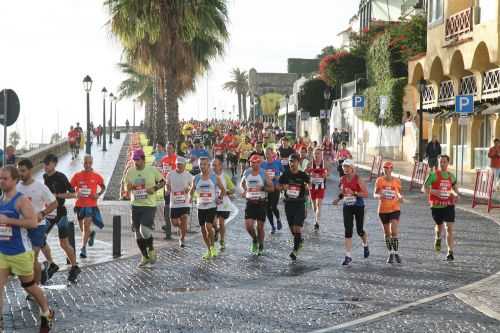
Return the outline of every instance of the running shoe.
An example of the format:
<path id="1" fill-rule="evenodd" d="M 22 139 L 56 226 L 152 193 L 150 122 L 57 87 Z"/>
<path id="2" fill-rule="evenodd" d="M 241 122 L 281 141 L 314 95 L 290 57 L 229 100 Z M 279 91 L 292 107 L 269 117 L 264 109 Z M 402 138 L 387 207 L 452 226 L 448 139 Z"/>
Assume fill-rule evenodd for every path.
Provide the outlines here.
<path id="1" fill-rule="evenodd" d="M 226 241 L 222 240 L 220 242 L 220 250 L 221 252 L 225 250 L 225 242 Z"/>
<path id="2" fill-rule="evenodd" d="M 49 281 L 55 273 L 59 270 L 59 266 L 54 263 L 51 263 L 48 267 L 47 271 L 48 277 Z"/>
<path id="3" fill-rule="evenodd" d="M 282 228 L 282 224 L 280 220 L 277 220 L 277 230 L 281 230 Z"/>
<path id="4" fill-rule="evenodd" d="M 454 256 L 452 251 L 449 251 L 447 257 L 446 256 L 446 261 L 450 262 L 453 261 L 454 261 Z"/>
<path id="5" fill-rule="evenodd" d="M 81 247 L 80 258 L 87 258 L 86 248 L 84 246 L 82 249 Z"/>
<path id="6" fill-rule="evenodd" d="M 42 263 L 41 272 L 41 278 L 40 283 L 43 285 L 45 285 L 47 282 L 49 278 L 48 275 L 48 271 L 49 265 L 47 261 L 45 261 Z"/>
<path id="7" fill-rule="evenodd" d="M 299 243 L 299 246 L 297 252 L 301 251 L 303 249 L 304 239 L 301 239 Z"/>
<path id="8" fill-rule="evenodd" d="M 40 328 L 39 332 L 42 333 L 47 333 L 51 331 L 53 325 L 54 319 L 54 311 L 50 309 L 49 312 L 50 313 L 46 316 L 42 315 L 40 317 Z"/>
<path id="9" fill-rule="evenodd" d="M 258 244 L 255 240 L 253 243 L 252 241 L 252 245 L 250 249 L 250 250 L 252 254 L 257 254 L 258 248 Z"/>
<path id="10" fill-rule="evenodd" d="M 400 257 L 399 254 L 396 253 L 394 256 L 395 256 L 395 259 L 398 264 L 401 264 L 402 262 Z"/>
<path id="11" fill-rule="evenodd" d="M 150 262 L 149 258 L 143 256 L 142 255 L 141 260 L 138 265 L 139 268 L 147 266 Z"/>
<path id="12" fill-rule="evenodd" d="M 185 246 L 184 241 L 180 239 L 179 240 L 179 246 L 182 248 L 186 247 Z"/>
<path id="13" fill-rule="evenodd" d="M 441 239 L 436 238 L 435 240 L 434 247 L 436 252 L 440 252 L 441 250 Z"/>
<path id="14" fill-rule="evenodd" d="M 202 259 L 207 260 L 209 260 L 211 257 L 211 251 L 207 251 L 202 257 Z"/>
<path id="15" fill-rule="evenodd" d="M 92 230 L 90 234 L 90 236 L 88 242 L 88 246 L 92 247 L 94 244 L 96 234 L 95 230 Z"/>
<path id="16" fill-rule="evenodd" d="M 364 258 L 368 258 L 370 253 L 369 248 L 368 246 L 364 246 L 363 249 L 364 247 Z"/>
<path id="17" fill-rule="evenodd" d="M 157 259 L 157 255 L 155 250 L 153 249 L 149 250 L 148 249 L 149 262 L 152 264 L 156 263 Z"/>
<path id="18" fill-rule="evenodd" d="M 217 250 L 215 246 L 212 246 L 210 249 L 210 253 L 211 257 L 217 257 L 218 255 L 218 254 Z"/>
<path id="19" fill-rule="evenodd" d="M 275 234 L 276 232 L 276 228 L 273 224 L 272 227 L 271 234 Z"/>
<path id="20" fill-rule="evenodd" d="M 314 228 L 315 231 L 319 231 L 319 224 L 317 223 L 315 223 Z"/>
<path id="21" fill-rule="evenodd" d="M 345 258 L 342 264 L 343 266 L 347 266 L 351 264 L 352 260 L 352 258 L 347 256 L 345 256 Z"/>
<path id="22" fill-rule="evenodd" d="M 264 248 L 263 245 L 260 245 L 258 249 L 257 254 L 258 256 L 262 256 L 264 252 Z"/>
<path id="23" fill-rule="evenodd" d="M 68 281 L 72 283 L 75 283 L 79 274 L 81 273 L 81 269 L 77 266 L 72 266 L 68 274 Z"/>
<path id="24" fill-rule="evenodd" d="M 392 253 L 391 253 L 388 258 L 386 262 L 388 264 L 392 264 L 394 263 L 395 255 Z"/>
<path id="25" fill-rule="evenodd" d="M 295 251 L 292 251 L 289 256 L 291 256 L 289 257 L 293 260 L 291 261 L 296 261 L 297 259 L 297 255 L 299 254 Z"/>

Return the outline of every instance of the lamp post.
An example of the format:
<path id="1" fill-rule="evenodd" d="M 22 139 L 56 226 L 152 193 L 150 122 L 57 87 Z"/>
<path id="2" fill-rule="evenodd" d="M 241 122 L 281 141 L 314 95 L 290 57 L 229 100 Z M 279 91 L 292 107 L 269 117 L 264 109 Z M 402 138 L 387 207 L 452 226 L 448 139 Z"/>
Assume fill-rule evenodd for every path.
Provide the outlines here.
<path id="1" fill-rule="evenodd" d="M 91 77 L 88 75 L 83 79 L 83 83 L 84 89 L 86 93 L 86 101 L 87 105 L 86 114 L 86 124 L 87 128 L 86 133 L 86 154 L 88 155 L 92 154 L 91 153 L 90 122 L 90 105 L 89 94 L 91 90 L 92 86 L 92 81 Z"/>
<path id="2" fill-rule="evenodd" d="M 117 127 L 117 118 L 116 114 L 117 115 L 116 111 L 117 107 L 117 101 L 118 99 L 115 95 L 114 102 L 115 100 L 114 115 L 114 130 L 116 133 Z"/>
<path id="3" fill-rule="evenodd" d="M 418 152 L 418 161 L 421 162 L 423 161 L 424 152 L 423 141 L 423 97 L 426 86 L 426 82 L 425 79 L 422 79 L 418 81 L 418 87 L 420 94 L 420 107 L 418 111 L 419 115 L 419 133 Z"/>
<path id="4" fill-rule="evenodd" d="M 106 144 L 106 100 L 107 90 L 104 86 L 101 91 L 103 95 L 103 119 L 102 134 L 101 132 L 102 137 L 102 141 L 103 149 L 102 149 L 104 152 L 107 151 Z"/>
<path id="5" fill-rule="evenodd" d="M 286 110 L 285 114 L 284 129 L 285 133 L 288 129 L 288 117 L 289 103 L 289 99 L 290 97 L 287 93 L 285 96 Z"/>
<path id="6" fill-rule="evenodd" d="M 133 130 L 135 130 L 135 116 L 136 108 L 135 110 L 136 104 L 136 99 L 133 99 Z"/>
<path id="7" fill-rule="evenodd" d="M 327 130 L 326 129 L 326 121 L 328 113 L 329 103 L 331 95 L 331 92 L 329 87 L 326 87 L 323 94 L 325 102 L 325 114 L 323 118 L 321 118 L 322 137 L 323 139 L 326 135 Z"/>
<path id="8" fill-rule="evenodd" d="M 112 134 L 113 130 L 112 125 L 113 124 L 112 120 L 113 104 L 114 96 L 111 92 L 109 96 L 110 102 L 110 109 L 109 114 L 110 118 L 109 123 L 109 131 L 110 129 L 109 138 L 109 144 L 111 144 L 113 143 L 112 138 Z"/>

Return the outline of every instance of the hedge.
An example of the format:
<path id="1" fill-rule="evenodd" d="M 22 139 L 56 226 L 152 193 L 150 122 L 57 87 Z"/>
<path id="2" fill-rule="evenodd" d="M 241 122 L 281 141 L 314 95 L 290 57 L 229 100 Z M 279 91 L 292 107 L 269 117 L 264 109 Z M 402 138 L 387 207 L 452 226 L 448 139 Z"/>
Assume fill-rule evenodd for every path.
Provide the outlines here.
<path id="1" fill-rule="evenodd" d="M 366 89 L 364 92 L 367 101 L 365 110 L 363 112 L 362 119 L 368 121 L 376 123 L 378 125 L 380 124 L 379 117 L 379 96 L 389 96 L 389 103 L 388 108 L 385 112 L 384 126 L 395 126 L 400 125 L 403 114 L 403 104 L 404 90 L 407 83 L 407 78 L 397 78 L 393 79 L 388 79 Z"/>

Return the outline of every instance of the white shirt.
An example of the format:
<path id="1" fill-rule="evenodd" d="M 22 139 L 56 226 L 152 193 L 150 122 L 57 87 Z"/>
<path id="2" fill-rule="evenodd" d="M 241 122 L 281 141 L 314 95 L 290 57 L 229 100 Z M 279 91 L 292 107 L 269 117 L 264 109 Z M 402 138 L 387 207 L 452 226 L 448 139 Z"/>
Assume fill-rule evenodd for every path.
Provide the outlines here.
<path id="1" fill-rule="evenodd" d="M 189 172 L 185 171 L 181 173 L 174 171 L 168 174 L 167 178 L 167 182 L 170 186 L 170 208 L 178 208 L 189 207 L 191 206 L 189 198 L 189 194 L 185 194 L 185 190 L 190 188 L 192 182 L 193 176 Z"/>
<path id="2" fill-rule="evenodd" d="M 30 185 L 26 185 L 21 182 L 17 184 L 17 191 L 23 193 L 31 202 L 36 214 L 43 210 L 50 204 L 56 200 L 55 196 L 51 192 L 47 186 L 42 183 L 35 180 Z M 44 224 L 45 222 L 43 220 L 38 224 Z M 55 209 L 53 213 L 55 214 Z"/>

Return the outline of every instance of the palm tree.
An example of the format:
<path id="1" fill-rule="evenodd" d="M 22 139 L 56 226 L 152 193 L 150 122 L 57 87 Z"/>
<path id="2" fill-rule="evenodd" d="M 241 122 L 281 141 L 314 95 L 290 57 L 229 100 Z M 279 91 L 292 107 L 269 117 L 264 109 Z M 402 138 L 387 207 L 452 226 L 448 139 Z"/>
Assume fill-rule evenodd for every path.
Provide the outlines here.
<path id="1" fill-rule="evenodd" d="M 246 99 L 248 92 L 249 88 L 248 81 L 248 75 L 246 71 L 242 71 L 238 68 L 234 68 L 231 73 L 232 81 L 227 81 L 229 82 L 224 83 L 223 88 L 228 91 L 236 93 L 238 101 L 239 118 L 245 121 L 247 120 L 247 116 Z"/>
<path id="2" fill-rule="evenodd" d="M 211 59 L 222 54 L 224 44 L 229 36 L 226 28 L 227 18 L 227 9 L 225 0 L 199 0 L 195 1 L 177 0 L 144 0 L 140 1 L 120 0 L 106 0 L 105 4 L 109 6 L 111 14 L 110 24 L 112 32 L 117 36 L 126 51 L 127 59 L 137 67 L 154 77 L 154 100 L 157 130 L 154 138 L 159 141 L 165 134 L 165 126 L 167 121 L 168 126 L 167 136 L 169 140 L 175 140 L 179 132 L 178 119 L 178 100 L 189 91 L 193 89 L 195 78 L 206 70 Z"/>

